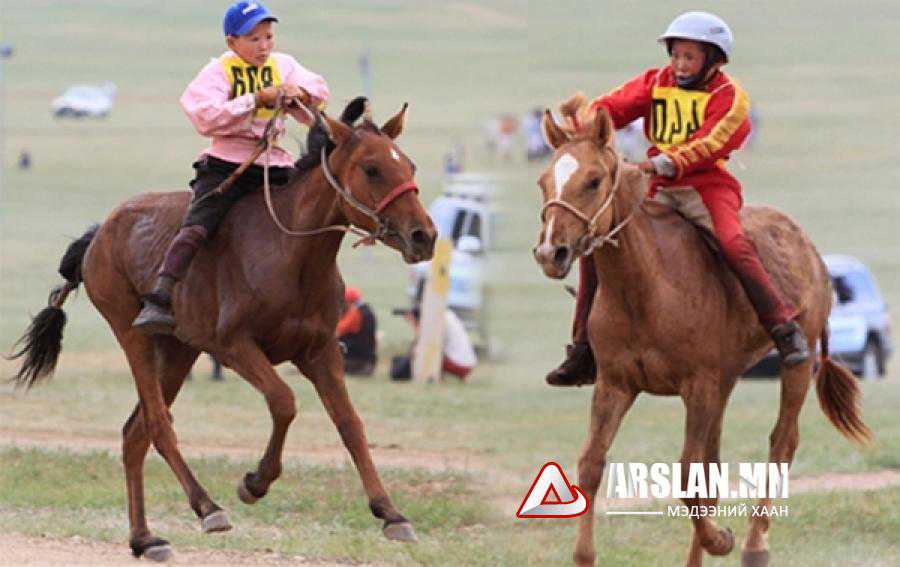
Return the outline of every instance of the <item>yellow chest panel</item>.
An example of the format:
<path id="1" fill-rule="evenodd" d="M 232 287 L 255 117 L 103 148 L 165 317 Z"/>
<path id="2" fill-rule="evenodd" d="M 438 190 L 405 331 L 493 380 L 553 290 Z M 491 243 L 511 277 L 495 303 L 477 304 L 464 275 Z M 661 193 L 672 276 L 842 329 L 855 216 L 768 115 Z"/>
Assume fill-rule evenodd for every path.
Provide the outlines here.
<path id="1" fill-rule="evenodd" d="M 655 86 L 652 91 L 652 105 L 650 131 L 651 142 L 661 149 L 665 149 L 683 143 L 696 131 L 701 127 L 707 104 L 711 95 L 706 92 L 687 90 L 676 87 L 663 87 Z"/>
<path id="2" fill-rule="evenodd" d="M 230 85 L 229 100 L 246 94 L 253 93 L 270 86 L 278 86 L 282 83 L 277 64 L 270 56 L 262 67 L 250 65 L 237 55 L 222 58 L 222 66 Z M 259 107 L 255 112 L 255 118 L 268 119 L 273 115 L 273 110 Z"/>

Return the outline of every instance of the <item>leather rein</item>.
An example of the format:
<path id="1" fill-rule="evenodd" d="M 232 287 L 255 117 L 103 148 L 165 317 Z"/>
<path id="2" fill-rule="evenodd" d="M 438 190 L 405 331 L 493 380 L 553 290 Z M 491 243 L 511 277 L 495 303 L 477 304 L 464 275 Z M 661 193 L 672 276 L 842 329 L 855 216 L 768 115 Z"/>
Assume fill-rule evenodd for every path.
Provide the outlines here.
<path id="1" fill-rule="evenodd" d="M 623 167 L 622 159 L 612 149 L 616 162 L 614 177 L 611 189 L 606 199 L 594 215 L 589 217 L 569 202 L 559 199 L 552 199 L 544 203 L 540 215 L 541 221 L 545 222 L 546 212 L 550 207 L 557 206 L 571 213 L 586 225 L 587 231 L 579 240 L 579 244 L 586 241 L 586 245 L 577 247 L 584 249 L 581 255 L 588 255 L 608 243 L 614 247 L 618 247 L 618 240 L 614 237 L 627 226 L 643 203 L 646 197 L 638 201 L 626 218 L 605 234 L 598 234 L 597 223 L 600 217 L 612 204 L 621 184 L 621 171 Z"/>
<path id="2" fill-rule="evenodd" d="M 376 228 L 371 232 L 347 224 L 337 224 L 304 231 L 293 231 L 284 226 L 277 216 L 272 199 L 269 178 L 269 162 L 271 149 L 275 142 L 277 120 L 285 110 L 287 102 L 293 102 L 315 120 L 320 118 L 296 97 L 286 101 L 280 93 L 276 100 L 274 114 L 265 127 L 262 140 L 253 154 L 249 157 L 224 181 L 214 190 L 202 198 L 226 191 L 260 155 L 265 154 L 265 162 L 263 166 L 263 188 L 266 205 L 271 218 L 282 233 L 294 237 L 314 236 L 328 232 L 350 232 L 362 238 L 353 245 L 354 249 L 360 245 L 374 245 L 376 241 L 390 235 L 402 237 L 386 220 L 382 219 L 381 214 L 389 205 L 408 192 L 414 192 L 418 194 L 419 190 L 415 182 L 410 180 L 396 186 L 372 209 L 355 198 L 351 190 L 343 186 L 336 178 L 330 168 L 326 148 L 321 149 L 321 166 L 325 177 L 329 184 L 346 203 L 373 221 Z"/>

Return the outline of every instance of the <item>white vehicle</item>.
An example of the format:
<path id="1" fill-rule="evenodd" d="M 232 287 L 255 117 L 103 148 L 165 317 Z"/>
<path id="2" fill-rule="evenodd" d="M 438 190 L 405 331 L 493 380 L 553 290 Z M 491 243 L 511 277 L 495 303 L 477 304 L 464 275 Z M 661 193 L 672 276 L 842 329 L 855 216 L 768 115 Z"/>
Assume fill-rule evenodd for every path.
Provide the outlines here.
<path id="1" fill-rule="evenodd" d="M 455 248 L 461 236 L 471 236 L 477 238 L 485 250 L 492 249 L 496 240 L 494 231 L 496 216 L 490 204 L 495 185 L 493 179 L 480 174 L 456 174 L 448 177 L 445 183 L 443 195 L 434 200 L 429 207 L 429 214 L 435 224 L 439 238 L 449 238 L 453 240 Z"/>
<path id="2" fill-rule="evenodd" d="M 112 108 L 117 89 L 113 83 L 108 82 L 98 86 L 77 85 L 69 87 L 63 94 L 52 101 L 51 105 L 54 116 L 59 117 L 74 117 L 78 118 L 86 116 L 97 117 L 106 117 Z"/>

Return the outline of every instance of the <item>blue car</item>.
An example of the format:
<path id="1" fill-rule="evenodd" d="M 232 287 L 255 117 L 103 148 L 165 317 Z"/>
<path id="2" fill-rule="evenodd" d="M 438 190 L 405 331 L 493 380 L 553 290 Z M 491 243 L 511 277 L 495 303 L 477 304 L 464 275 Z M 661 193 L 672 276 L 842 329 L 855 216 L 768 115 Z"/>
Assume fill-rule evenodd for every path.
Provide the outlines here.
<path id="1" fill-rule="evenodd" d="M 858 376 L 865 379 L 873 379 L 885 376 L 887 363 L 893 351 L 889 313 L 875 281 L 867 267 L 857 259 L 843 255 L 825 255 L 823 259 L 829 271 L 834 292 L 834 303 L 829 319 L 829 351 L 831 356 L 843 362 Z M 752 376 L 769 376 L 778 374 L 778 355 L 774 350 L 745 374 Z"/>

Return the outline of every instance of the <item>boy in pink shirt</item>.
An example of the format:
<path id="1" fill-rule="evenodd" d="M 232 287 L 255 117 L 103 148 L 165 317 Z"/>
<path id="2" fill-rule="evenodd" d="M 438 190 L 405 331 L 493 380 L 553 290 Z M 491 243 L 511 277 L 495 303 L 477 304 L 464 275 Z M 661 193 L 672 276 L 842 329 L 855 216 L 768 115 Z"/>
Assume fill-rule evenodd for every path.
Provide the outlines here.
<path id="1" fill-rule="evenodd" d="M 193 165 L 197 176 L 190 182 L 193 198 L 182 227 L 168 249 L 153 290 L 145 298 L 144 307 L 132 325 L 147 334 L 172 334 L 176 323 L 171 312 L 171 293 L 175 283 L 184 277 L 199 247 L 213 236 L 229 209 L 242 197 L 262 185 L 264 156 L 260 156 L 225 193 L 205 197 L 252 155 L 262 138 L 265 127 L 274 112 L 273 106 L 280 94 L 287 98 L 297 97 L 308 106 L 323 107 L 329 97 L 328 87 L 322 77 L 304 68 L 292 56 L 274 52 L 274 22 L 278 21 L 262 3 L 241 1 L 229 7 L 223 19 L 223 29 L 229 50 L 205 66 L 188 86 L 180 100 L 181 106 L 200 135 L 212 138 L 212 142 Z M 273 184 L 287 183 L 293 164 L 293 156 L 275 143 L 271 150 L 269 176 Z M 312 118 L 298 107 L 289 107 L 286 112 L 299 122 L 308 124 Z M 277 138 L 285 132 L 284 120 L 280 118 L 275 125 Z"/>

